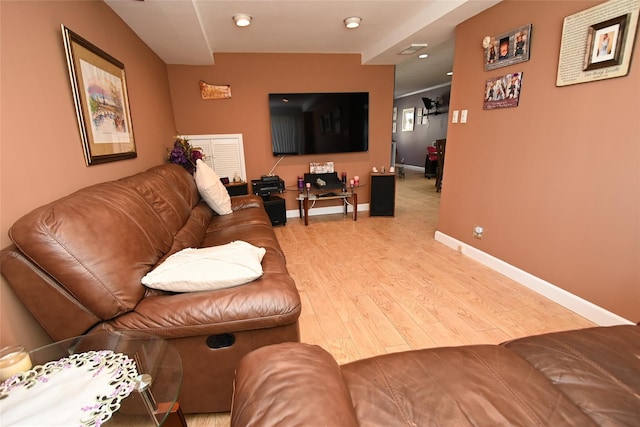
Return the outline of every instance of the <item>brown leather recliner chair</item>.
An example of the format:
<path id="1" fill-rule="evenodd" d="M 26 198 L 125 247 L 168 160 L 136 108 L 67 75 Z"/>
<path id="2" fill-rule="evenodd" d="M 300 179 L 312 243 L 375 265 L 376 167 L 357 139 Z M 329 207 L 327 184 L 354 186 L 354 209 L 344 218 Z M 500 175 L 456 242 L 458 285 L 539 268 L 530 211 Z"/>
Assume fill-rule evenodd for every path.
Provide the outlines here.
<path id="1" fill-rule="evenodd" d="M 303 426 L 338 426 L 342 427 L 375 426 L 385 427 L 468 426 L 640 426 L 640 326 L 625 325 L 612 327 L 600 327 L 521 338 L 499 345 L 475 345 L 407 351 L 373 357 L 339 366 L 330 354 L 319 347 L 297 343 L 276 344 L 256 350 L 241 360 L 236 378 L 231 421 L 232 427 Z"/>

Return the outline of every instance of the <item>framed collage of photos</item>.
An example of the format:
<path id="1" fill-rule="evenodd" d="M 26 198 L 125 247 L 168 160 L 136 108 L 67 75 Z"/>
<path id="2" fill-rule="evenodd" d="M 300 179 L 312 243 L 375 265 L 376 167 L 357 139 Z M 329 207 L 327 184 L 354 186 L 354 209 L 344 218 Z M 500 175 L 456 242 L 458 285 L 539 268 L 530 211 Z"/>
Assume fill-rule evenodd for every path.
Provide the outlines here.
<path id="1" fill-rule="evenodd" d="M 532 25 L 528 24 L 501 35 L 491 37 L 487 36 L 483 41 L 484 53 L 484 66 L 486 72 L 494 69 L 527 61 L 530 59 L 530 45 Z"/>
<path id="2" fill-rule="evenodd" d="M 515 72 L 517 73 L 508 74 L 499 77 L 491 78 L 486 81 L 483 109 L 488 110 L 502 108 L 517 107 L 519 102 L 520 94 L 521 91 L 523 72 Z"/>

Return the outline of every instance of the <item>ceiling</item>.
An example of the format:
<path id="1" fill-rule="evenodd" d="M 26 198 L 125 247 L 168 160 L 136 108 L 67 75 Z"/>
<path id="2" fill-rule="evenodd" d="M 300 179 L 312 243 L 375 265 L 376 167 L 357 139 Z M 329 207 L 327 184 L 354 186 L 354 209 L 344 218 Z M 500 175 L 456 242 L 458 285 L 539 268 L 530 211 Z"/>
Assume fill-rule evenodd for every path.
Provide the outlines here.
<path id="1" fill-rule="evenodd" d="M 452 68 L 454 44 L 454 29 L 457 24 L 496 4 L 501 0 L 262 0 L 254 1 L 232 0 L 105 0 L 106 4 L 113 9 L 154 52 L 167 64 L 214 65 L 216 53 L 325 53 L 360 54 L 363 65 L 396 64 L 395 98 L 451 82 L 451 77 L 446 75 Z M 232 18 L 238 12 L 252 16 L 252 25 L 243 28 L 237 27 Z M 352 16 L 362 17 L 361 27 L 355 29 L 346 29 L 343 20 Z M 427 46 L 410 55 L 398 54 L 412 45 L 427 43 Z M 425 59 L 418 59 L 418 55 L 424 53 L 430 56 Z"/>

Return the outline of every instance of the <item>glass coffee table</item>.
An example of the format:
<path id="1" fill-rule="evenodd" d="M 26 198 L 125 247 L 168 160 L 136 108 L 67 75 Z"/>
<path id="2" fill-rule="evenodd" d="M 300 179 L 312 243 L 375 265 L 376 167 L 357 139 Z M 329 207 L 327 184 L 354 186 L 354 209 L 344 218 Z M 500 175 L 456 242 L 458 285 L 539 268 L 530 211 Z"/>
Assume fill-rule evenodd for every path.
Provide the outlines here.
<path id="1" fill-rule="evenodd" d="M 0 385 L 0 409 L 3 425 L 40 425 L 109 426 L 162 426 L 169 418 L 173 424 L 176 418 L 181 420 L 177 425 L 186 425 L 177 401 L 182 379 L 182 363 L 178 352 L 167 340 L 138 332 L 127 331 L 123 332 L 104 332 L 86 335 L 57 342 L 28 352 L 34 368 L 9 379 Z"/>
<path id="2" fill-rule="evenodd" d="M 315 206 L 316 202 L 327 200 L 341 200 L 344 207 L 344 215 L 347 215 L 348 207 L 350 204 L 353 208 L 353 221 L 357 221 L 357 203 L 358 196 L 356 191 L 358 187 L 365 186 L 362 183 L 361 185 L 352 187 L 346 187 L 342 189 L 331 190 L 321 189 L 306 189 L 303 191 L 299 191 L 296 199 L 299 203 L 299 210 L 300 218 L 304 218 L 305 226 L 308 226 L 309 210 Z"/>

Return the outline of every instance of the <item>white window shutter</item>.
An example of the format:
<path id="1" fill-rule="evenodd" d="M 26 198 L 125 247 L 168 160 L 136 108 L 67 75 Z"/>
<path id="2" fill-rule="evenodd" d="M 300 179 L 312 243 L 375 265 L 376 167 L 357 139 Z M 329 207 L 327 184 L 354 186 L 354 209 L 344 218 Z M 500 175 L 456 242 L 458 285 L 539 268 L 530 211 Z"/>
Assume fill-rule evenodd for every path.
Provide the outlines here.
<path id="1" fill-rule="evenodd" d="M 201 149 L 204 155 L 204 160 L 216 173 L 220 177 L 227 177 L 232 182 L 235 176 L 239 176 L 242 181 L 246 181 L 246 174 L 242 134 L 227 134 L 225 135 L 191 135 L 185 136 L 193 147 Z"/>

